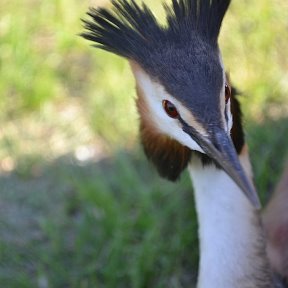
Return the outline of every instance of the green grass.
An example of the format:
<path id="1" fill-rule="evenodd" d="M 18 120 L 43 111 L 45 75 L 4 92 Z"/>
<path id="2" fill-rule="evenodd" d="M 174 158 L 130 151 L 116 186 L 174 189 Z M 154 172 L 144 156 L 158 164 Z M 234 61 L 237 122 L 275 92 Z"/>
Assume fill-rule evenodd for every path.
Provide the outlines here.
<path id="1" fill-rule="evenodd" d="M 14 212 L 14 221 L 6 219 L 3 223 L 12 230 L 5 231 L 1 228 L 0 257 L 0 284 L 4 287 L 37 287 L 37 278 L 47 279 L 50 287 L 168 287 L 183 287 L 179 284 L 195 277 L 197 253 L 197 238 L 195 233 L 196 221 L 193 206 L 193 196 L 188 177 L 184 177 L 179 185 L 174 185 L 159 178 L 139 152 L 130 154 L 119 152 L 109 159 L 83 167 L 69 164 L 64 160 L 53 163 L 50 167 L 46 167 L 40 179 L 27 180 L 16 176 L 1 179 L 2 185 L 2 199 L 8 212 L 12 204 L 19 208 L 24 196 L 26 204 L 23 211 Z M 22 228 L 19 232 L 12 231 L 18 226 L 16 222 L 21 215 L 28 217 L 22 220 Z M 21 237 L 22 232 L 27 233 L 34 225 L 35 235 L 27 239 Z M 11 181 L 18 184 L 15 193 L 17 197 L 9 195 Z M 34 276 L 30 280 L 27 272 Z M 10 237 L 9 244 L 4 240 Z M 24 189 L 24 195 L 20 196 Z M 31 191 L 26 190 L 31 187 Z"/>
<path id="2" fill-rule="evenodd" d="M 84 17 L 88 4 L 73 0 L 27 0 L 20 2 L 3 0 L 1 4 L 0 19 L 0 121 L 0 287 L 35 287 L 46 288 L 143 287 L 188 287 L 191 280 L 195 282 L 198 261 L 197 226 L 190 180 L 185 173 L 176 185 L 162 180 L 145 158 L 139 146 L 137 134 L 138 118 L 134 103 L 135 96 L 133 79 L 127 63 L 118 57 L 89 47 L 89 43 L 77 36 L 82 30 L 80 19 Z M 288 72 L 286 31 L 288 15 L 286 1 L 234 1 L 225 21 L 220 41 L 225 62 L 233 82 L 244 94 L 241 98 L 257 187 L 265 204 L 280 174 L 288 146 L 287 116 L 288 90 Z M 90 161 L 77 161 L 79 148 L 94 148 Z M 148 1 L 163 15 L 163 10 L 159 11 L 159 2 Z"/>
<path id="3" fill-rule="evenodd" d="M 46 287 L 189 287 L 189 280 L 195 282 L 198 258 L 197 229 L 193 197 L 190 181 L 185 173 L 180 182 L 173 184 L 159 178 L 154 169 L 147 162 L 143 154 L 137 149 L 130 153 L 118 151 L 112 157 L 96 162 L 87 163 L 83 166 L 67 157 L 55 161 L 44 167 L 40 177 L 23 178 L 21 174 L 0 177 L 2 204 L 0 238 L 0 287 L 40 287 L 39 282 L 48 283 Z M 253 163 L 257 163 L 255 179 L 263 199 L 267 198 L 268 193 L 275 184 L 280 172 L 283 161 L 283 153 L 288 150 L 281 146 L 282 139 L 275 140 L 275 135 L 287 127 L 288 121 L 268 122 L 264 126 L 251 128 L 256 139 L 251 146 L 253 157 Z"/>

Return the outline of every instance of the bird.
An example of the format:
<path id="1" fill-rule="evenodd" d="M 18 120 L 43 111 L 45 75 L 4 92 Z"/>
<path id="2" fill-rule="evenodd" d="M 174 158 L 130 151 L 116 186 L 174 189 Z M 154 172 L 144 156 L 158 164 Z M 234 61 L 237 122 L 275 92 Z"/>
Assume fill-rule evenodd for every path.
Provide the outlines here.
<path id="1" fill-rule="evenodd" d="M 128 60 L 135 79 L 137 96 L 136 103 L 139 115 L 139 133 L 144 152 L 162 177 L 172 181 L 177 181 L 186 168 L 192 180 L 199 228 L 198 233 L 200 244 L 200 258 L 197 288 L 263 288 L 274 287 L 273 275 L 266 251 L 266 243 L 260 211 L 261 205 L 254 186 L 248 148 L 243 130 L 241 108 L 236 95 L 236 90 L 231 84 L 225 68 L 218 42 L 219 34 L 224 17 L 230 5 L 231 0 L 172 0 L 171 5 L 163 4 L 166 12 L 166 24 L 160 24 L 146 3 L 138 4 L 133 0 L 111 0 L 112 8 L 91 8 L 88 12 L 89 19 L 83 19 L 85 31 L 81 35 L 96 47 L 118 55 Z"/>
<path id="2" fill-rule="evenodd" d="M 264 230 L 266 234 L 267 242 L 266 248 L 268 257 L 271 265 L 274 271 L 283 278 L 288 285 L 288 213 L 287 215 L 288 207 L 288 163 L 287 161 L 284 171 L 276 188 L 272 195 L 272 197 L 263 211 L 262 215 Z"/>

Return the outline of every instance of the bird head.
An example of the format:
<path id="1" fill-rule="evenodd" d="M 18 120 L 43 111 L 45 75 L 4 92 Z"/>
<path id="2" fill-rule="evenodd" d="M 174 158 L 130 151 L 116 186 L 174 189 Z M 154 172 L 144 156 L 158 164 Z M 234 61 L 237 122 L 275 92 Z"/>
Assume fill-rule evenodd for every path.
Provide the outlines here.
<path id="1" fill-rule="evenodd" d="M 242 137 L 231 137 L 231 132 L 235 126 L 232 109 L 237 103 L 226 75 L 218 44 L 218 37 L 223 18 L 230 4 L 230 0 L 172 0 L 172 7 L 165 6 L 168 24 L 164 27 L 159 24 L 149 8 L 143 3 L 141 7 L 133 0 L 114 0 L 112 10 L 102 9 L 91 9 L 88 13 L 92 19 L 91 21 L 84 20 L 86 31 L 82 36 L 94 42 L 95 46 L 112 52 L 128 59 L 136 80 L 137 94 L 137 105 L 140 116 L 140 133 L 144 150 L 147 156 L 155 165 L 161 175 L 171 180 L 176 180 L 189 163 L 192 157 L 200 157 L 204 165 L 208 162 L 212 162 L 225 171 L 238 185 L 255 206 L 259 206 L 257 195 L 252 184 L 245 174 L 236 153 L 241 151 L 244 143 L 242 128 L 238 131 Z"/>

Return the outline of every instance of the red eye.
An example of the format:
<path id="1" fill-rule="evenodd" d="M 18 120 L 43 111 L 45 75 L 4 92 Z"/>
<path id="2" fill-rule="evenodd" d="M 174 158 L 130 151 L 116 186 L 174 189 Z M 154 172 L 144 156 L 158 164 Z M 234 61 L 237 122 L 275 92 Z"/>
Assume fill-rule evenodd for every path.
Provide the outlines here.
<path id="1" fill-rule="evenodd" d="M 231 96 L 231 87 L 227 84 L 225 84 L 225 103 L 227 104 Z"/>
<path id="2" fill-rule="evenodd" d="M 162 105 L 164 109 L 168 115 L 168 116 L 172 118 L 176 118 L 180 115 L 179 114 L 176 108 L 171 102 L 167 100 L 163 100 L 162 103 Z"/>

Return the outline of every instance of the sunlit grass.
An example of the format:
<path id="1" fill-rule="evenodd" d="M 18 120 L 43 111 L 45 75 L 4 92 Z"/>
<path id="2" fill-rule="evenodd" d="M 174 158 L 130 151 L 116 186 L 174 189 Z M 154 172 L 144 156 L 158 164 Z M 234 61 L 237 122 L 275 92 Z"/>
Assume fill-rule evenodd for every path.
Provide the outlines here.
<path id="1" fill-rule="evenodd" d="M 223 31 L 221 35 L 220 42 L 223 52 L 224 58 L 228 71 L 230 71 L 232 80 L 240 90 L 244 92 L 247 96 L 243 104 L 246 115 L 254 121 L 269 115 L 269 109 L 273 103 L 281 103 L 285 106 L 284 110 L 287 116 L 288 90 L 287 56 L 284 52 L 287 46 L 287 40 L 283 37 L 286 33 L 288 14 L 287 3 L 284 1 L 234 1 L 228 14 L 224 22 Z"/>
<path id="2" fill-rule="evenodd" d="M 0 119 L 13 119 L 19 117 L 23 111 L 41 110 L 43 106 L 52 102 L 57 105 L 57 101 L 70 101 L 71 97 L 83 97 L 82 108 L 84 114 L 89 117 L 92 129 L 103 139 L 114 144 L 121 142 L 121 138 L 132 138 L 137 128 L 137 115 L 133 104 L 134 90 L 134 81 L 131 75 L 127 62 L 106 52 L 97 51 L 89 46 L 90 44 L 77 36 L 83 31 L 80 18 L 85 18 L 85 12 L 91 3 L 96 5 L 97 1 L 82 3 L 75 1 L 51 1 L 47 2 L 26 0 L 20 6 L 14 1 L 6 1 L 2 4 L 0 26 L 1 44 L 0 42 L 1 53 L 0 57 L 1 71 L 0 92 L 3 96 L 0 100 Z M 242 1 L 233 3 L 225 21 L 220 41 L 226 66 L 231 75 L 231 79 L 239 89 L 249 96 L 243 101 L 246 115 L 256 120 L 269 113 L 271 104 L 282 104 L 287 102 L 288 88 L 287 72 L 288 63 L 286 59 L 287 42 L 285 36 L 288 19 L 287 4 L 283 1 Z M 157 10 L 161 5 L 157 2 L 150 1 Z M 279 109 L 279 114 L 287 112 L 287 108 Z M 32 9 L 37 9 L 37 13 L 30 13 Z M 163 9 L 158 14 L 163 15 Z"/>

